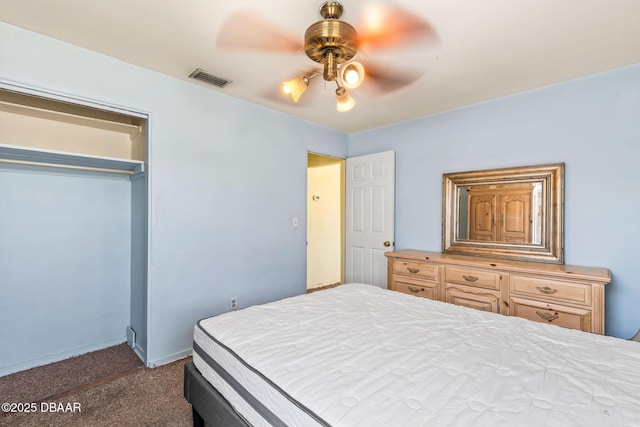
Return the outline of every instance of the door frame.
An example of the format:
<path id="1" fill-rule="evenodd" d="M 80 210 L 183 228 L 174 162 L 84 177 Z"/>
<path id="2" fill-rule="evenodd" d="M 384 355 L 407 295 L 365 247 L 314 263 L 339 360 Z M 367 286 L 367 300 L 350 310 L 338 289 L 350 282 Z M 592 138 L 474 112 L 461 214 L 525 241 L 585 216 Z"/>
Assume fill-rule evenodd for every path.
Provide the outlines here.
<path id="1" fill-rule="evenodd" d="M 340 164 L 340 181 L 338 190 L 340 194 L 340 284 L 345 283 L 345 235 L 346 227 L 345 223 L 346 219 L 346 183 L 345 179 L 346 173 L 346 158 L 329 155 L 311 151 L 307 151 L 307 172 L 310 167 L 325 165 Z M 307 225 L 306 234 L 308 247 L 309 226 L 308 219 L 308 205 L 309 201 L 312 196 L 308 190 L 308 173 L 307 176 L 307 188 L 306 195 L 305 210 L 307 217 Z M 306 265 L 307 271 L 310 261 L 308 255 L 306 258 Z M 308 290 L 309 283 L 306 284 Z"/>

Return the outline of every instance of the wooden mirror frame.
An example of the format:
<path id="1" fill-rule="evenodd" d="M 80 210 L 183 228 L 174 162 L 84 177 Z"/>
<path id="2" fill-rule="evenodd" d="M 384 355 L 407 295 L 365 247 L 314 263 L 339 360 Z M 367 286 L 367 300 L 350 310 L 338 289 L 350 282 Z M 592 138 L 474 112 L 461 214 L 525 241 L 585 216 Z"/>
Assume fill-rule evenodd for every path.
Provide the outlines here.
<path id="1" fill-rule="evenodd" d="M 551 164 L 443 174 L 443 252 L 448 253 L 560 264 L 564 263 L 564 163 Z M 522 183 L 537 183 L 542 182 L 542 219 L 541 244 L 464 240 L 458 237 L 460 220 L 459 213 L 459 189 L 465 186 L 517 184 Z"/>

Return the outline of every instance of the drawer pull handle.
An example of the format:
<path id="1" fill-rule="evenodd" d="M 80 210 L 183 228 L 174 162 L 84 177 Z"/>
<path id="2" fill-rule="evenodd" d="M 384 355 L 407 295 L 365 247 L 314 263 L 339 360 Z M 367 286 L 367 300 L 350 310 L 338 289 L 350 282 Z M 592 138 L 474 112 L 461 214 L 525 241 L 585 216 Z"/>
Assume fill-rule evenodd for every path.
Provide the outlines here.
<path id="1" fill-rule="evenodd" d="M 540 292 L 544 294 L 550 295 L 554 294 L 558 292 L 558 289 L 554 289 L 547 286 L 542 287 L 538 286 L 536 286 L 536 289 Z"/>
<path id="2" fill-rule="evenodd" d="M 413 293 L 417 293 L 424 290 L 424 289 L 414 287 L 410 286 L 408 286 L 408 289 Z"/>
<path id="3" fill-rule="evenodd" d="M 551 322 L 558 319 L 559 317 L 558 313 L 553 314 L 545 312 L 537 311 L 536 310 L 536 314 L 541 318 L 544 320 Z"/>
<path id="4" fill-rule="evenodd" d="M 419 268 L 407 267 L 407 269 L 409 272 L 414 274 L 419 272 L 421 270 L 417 269 Z"/>
<path id="5" fill-rule="evenodd" d="M 475 276 L 465 275 L 462 276 L 466 281 L 471 282 L 476 282 L 479 278 Z"/>

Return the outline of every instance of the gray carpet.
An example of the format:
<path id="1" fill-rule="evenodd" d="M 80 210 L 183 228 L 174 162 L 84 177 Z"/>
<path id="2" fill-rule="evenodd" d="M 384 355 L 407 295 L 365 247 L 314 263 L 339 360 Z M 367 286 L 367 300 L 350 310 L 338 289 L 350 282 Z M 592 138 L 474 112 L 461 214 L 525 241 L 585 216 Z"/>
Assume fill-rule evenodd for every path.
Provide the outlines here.
<path id="1" fill-rule="evenodd" d="M 191 426 L 191 408 L 182 395 L 183 377 L 183 366 L 190 358 L 152 369 L 145 368 L 128 346 L 122 345 L 0 378 L 0 402 L 35 403 L 36 411 L 32 413 L 0 413 L 0 426 Z M 67 411 L 52 411 L 60 407 Z"/>

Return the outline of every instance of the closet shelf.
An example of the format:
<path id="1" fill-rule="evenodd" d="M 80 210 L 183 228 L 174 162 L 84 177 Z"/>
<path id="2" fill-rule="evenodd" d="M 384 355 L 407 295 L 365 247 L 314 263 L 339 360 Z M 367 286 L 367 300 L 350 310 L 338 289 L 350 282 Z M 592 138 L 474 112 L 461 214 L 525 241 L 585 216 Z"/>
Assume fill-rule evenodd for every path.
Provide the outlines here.
<path id="1" fill-rule="evenodd" d="M 135 174 L 144 172 L 144 161 L 97 156 L 36 148 L 3 144 L 0 143 L 0 160 L 8 160 L 12 162 L 28 164 L 35 163 L 46 165 L 67 166 L 77 168 L 96 169 Z"/>

